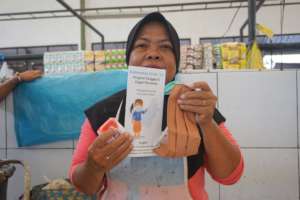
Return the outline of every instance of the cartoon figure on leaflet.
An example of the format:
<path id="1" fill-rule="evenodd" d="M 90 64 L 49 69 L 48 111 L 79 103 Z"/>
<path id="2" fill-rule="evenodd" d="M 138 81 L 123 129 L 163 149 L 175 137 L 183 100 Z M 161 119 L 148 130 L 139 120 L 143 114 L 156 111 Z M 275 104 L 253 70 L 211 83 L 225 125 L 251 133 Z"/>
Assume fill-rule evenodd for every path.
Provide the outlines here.
<path id="1" fill-rule="evenodd" d="M 143 109 L 143 100 L 141 99 L 136 99 L 132 105 L 131 106 L 130 111 L 132 119 L 132 127 L 134 135 L 134 137 L 139 138 L 142 130 L 142 115 L 146 113 L 147 111 L 147 109 Z"/>

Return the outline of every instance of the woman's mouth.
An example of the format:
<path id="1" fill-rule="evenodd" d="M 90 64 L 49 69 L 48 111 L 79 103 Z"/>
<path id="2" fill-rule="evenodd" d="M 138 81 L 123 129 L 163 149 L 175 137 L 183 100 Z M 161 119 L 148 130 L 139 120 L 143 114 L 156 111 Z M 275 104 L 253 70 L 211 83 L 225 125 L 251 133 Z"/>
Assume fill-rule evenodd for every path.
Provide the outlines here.
<path id="1" fill-rule="evenodd" d="M 150 64 L 148 65 L 143 65 L 144 67 L 151 68 L 162 69 L 166 68 L 160 65 L 154 64 Z"/>

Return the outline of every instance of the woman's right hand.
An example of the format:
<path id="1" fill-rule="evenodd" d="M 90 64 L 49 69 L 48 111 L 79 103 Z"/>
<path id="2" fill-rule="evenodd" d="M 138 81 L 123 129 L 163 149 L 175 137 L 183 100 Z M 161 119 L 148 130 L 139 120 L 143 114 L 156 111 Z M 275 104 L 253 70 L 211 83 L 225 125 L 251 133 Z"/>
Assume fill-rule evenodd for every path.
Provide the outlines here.
<path id="1" fill-rule="evenodd" d="M 124 159 L 126 158 L 133 148 L 133 143 L 132 145 L 133 137 L 129 133 L 125 133 L 119 134 L 116 130 L 110 129 L 106 132 L 100 134 L 89 148 L 88 151 L 88 157 L 87 162 L 88 166 L 96 172 L 107 172 L 115 166 Z M 112 138 L 116 135 L 119 135 L 115 138 Z"/>

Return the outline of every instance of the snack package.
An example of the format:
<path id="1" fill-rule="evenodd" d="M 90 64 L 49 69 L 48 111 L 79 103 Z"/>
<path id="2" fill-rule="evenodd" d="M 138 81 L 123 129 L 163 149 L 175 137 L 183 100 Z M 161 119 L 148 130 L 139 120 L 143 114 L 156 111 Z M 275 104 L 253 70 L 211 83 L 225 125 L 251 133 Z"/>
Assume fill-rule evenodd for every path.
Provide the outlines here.
<path id="1" fill-rule="evenodd" d="M 244 43 L 240 43 L 234 42 L 236 43 L 225 43 L 221 44 L 221 49 L 222 65 L 224 69 L 242 69 L 246 67 L 246 46 Z"/>
<path id="2" fill-rule="evenodd" d="M 95 58 L 95 71 L 103 71 L 105 68 L 105 56 L 104 51 L 96 51 L 94 52 Z"/>
<path id="3" fill-rule="evenodd" d="M 84 59 L 85 71 L 87 72 L 91 72 L 95 71 L 95 66 L 94 62 L 95 64 L 94 57 L 94 52 L 92 51 L 84 51 Z"/>
<path id="4" fill-rule="evenodd" d="M 204 43 L 203 46 L 203 67 L 201 68 L 206 69 L 212 69 L 213 67 L 213 48 L 211 43 Z"/>
<path id="5" fill-rule="evenodd" d="M 179 71 L 186 70 L 199 69 L 203 69 L 203 48 L 201 44 L 197 45 L 187 46 L 182 46 L 180 50 L 181 52 L 180 64 Z"/>
<path id="6" fill-rule="evenodd" d="M 116 138 L 121 134 L 125 132 L 125 130 L 123 126 L 118 122 L 116 118 L 109 118 L 106 122 L 101 125 L 97 131 L 98 136 L 99 135 L 106 132 L 110 129 L 112 128 L 112 129 L 116 130 L 116 134 L 114 134 L 113 138 L 107 142 L 109 143 Z"/>
<path id="7" fill-rule="evenodd" d="M 215 45 L 213 47 L 213 52 L 215 67 L 216 69 L 220 69 L 224 68 L 222 66 L 221 49 L 221 48 L 219 44 Z"/>

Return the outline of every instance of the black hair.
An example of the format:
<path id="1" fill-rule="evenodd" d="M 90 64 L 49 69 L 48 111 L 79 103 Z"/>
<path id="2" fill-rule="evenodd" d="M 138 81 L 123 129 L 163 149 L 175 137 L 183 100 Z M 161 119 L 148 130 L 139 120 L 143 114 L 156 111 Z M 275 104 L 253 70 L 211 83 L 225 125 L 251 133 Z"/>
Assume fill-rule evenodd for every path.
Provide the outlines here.
<path id="1" fill-rule="evenodd" d="M 180 43 L 178 35 L 176 31 L 169 21 L 160 13 L 158 12 L 152 12 L 143 18 L 133 27 L 128 36 L 126 50 L 126 61 L 127 65 L 129 64 L 129 60 L 131 52 L 132 52 L 133 46 L 135 42 L 140 30 L 147 24 L 151 22 L 158 22 L 162 24 L 166 29 L 168 35 L 173 48 L 172 49 L 175 56 L 176 64 L 176 73 L 178 72 L 180 57 Z"/>

